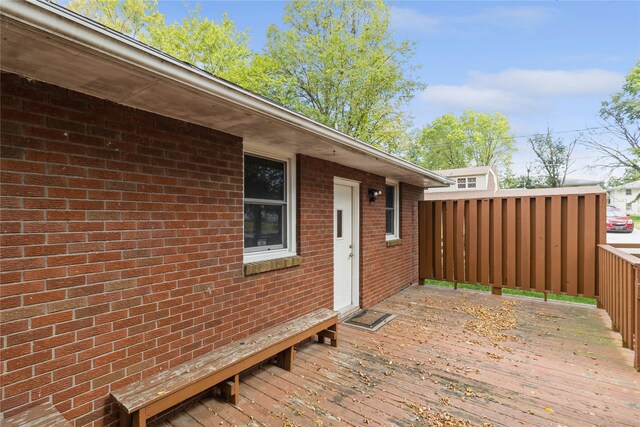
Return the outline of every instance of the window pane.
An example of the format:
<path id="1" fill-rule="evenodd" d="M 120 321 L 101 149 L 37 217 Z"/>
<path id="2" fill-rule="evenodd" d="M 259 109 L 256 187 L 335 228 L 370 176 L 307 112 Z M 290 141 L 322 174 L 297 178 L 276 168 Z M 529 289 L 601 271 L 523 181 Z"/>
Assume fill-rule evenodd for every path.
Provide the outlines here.
<path id="1" fill-rule="evenodd" d="M 387 185 L 386 188 L 386 207 L 389 208 L 394 208 L 395 198 L 395 187 Z"/>
<path id="2" fill-rule="evenodd" d="M 466 188 L 466 178 L 458 178 L 457 181 L 457 187 L 460 188 Z"/>
<path id="3" fill-rule="evenodd" d="M 473 178 L 468 178 L 467 180 L 468 188 L 476 188 L 476 179 L 475 177 Z"/>
<path id="4" fill-rule="evenodd" d="M 284 228 L 286 211 L 284 205 L 270 205 L 245 203 L 244 208 L 244 248 L 251 248 L 271 246 L 286 247 L 286 241 Z"/>
<path id="5" fill-rule="evenodd" d="M 386 234 L 395 234 L 395 229 L 394 231 L 395 226 L 394 209 L 388 209 L 387 207 L 386 212 Z"/>
<path id="6" fill-rule="evenodd" d="M 342 231 L 343 226 L 343 222 L 342 217 L 343 211 L 341 210 L 337 210 L 336 229 L 336 237 L 338 238 L 342 238 L 343 236 L 343 229 Z"/>
<path id="7" fill-rule="evenodd" d="M 244 172 L 244 198 L 285 201 L 285 163 L 283 162 L 245 155 Z"/>

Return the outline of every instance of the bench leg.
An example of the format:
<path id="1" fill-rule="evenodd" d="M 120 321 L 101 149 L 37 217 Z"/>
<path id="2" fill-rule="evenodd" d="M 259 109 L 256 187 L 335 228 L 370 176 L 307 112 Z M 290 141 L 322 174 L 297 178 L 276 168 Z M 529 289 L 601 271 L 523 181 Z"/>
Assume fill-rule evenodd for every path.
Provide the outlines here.
<path id="1" fill-rule="evenodd" d="M 119 407 L 119 426 L 122 427 L 131 427 L 131 415 L 126 411 L 124 407 L 120 406 Z"/>
<path id="2" fill-rule="evenodd" d="M 219 385 L 222 393 L 228 401 L 234 405 L 237 405 L 239 401 L 239 375 L 237 374 L 230 379 L 224 382 Z"/>
<path id="3" fill-rule="evenodd" d="M 138 411 L 133 413 L 133 427 L 146 427 L 146 410 L 147 409 L 143 408 Z"/>
<path id="4" fill-rule="evenodd" d="M 324 343 L 325 339 L 325 338 L 329 338 L 331 342 L 331 346 L 336 347 L 337 347 L 337 324 L 330 326 L 329 327 L 329 328 L 325 330 L 318 332 L 318 342 L 320 343 Z"/>
<path id="5" fill-rule="evenodd" d="M 291 371 L 295 356 L 295 347 L 291 346 L 278 354 L 278 365 L 279 367 L 288 371 Z"/>

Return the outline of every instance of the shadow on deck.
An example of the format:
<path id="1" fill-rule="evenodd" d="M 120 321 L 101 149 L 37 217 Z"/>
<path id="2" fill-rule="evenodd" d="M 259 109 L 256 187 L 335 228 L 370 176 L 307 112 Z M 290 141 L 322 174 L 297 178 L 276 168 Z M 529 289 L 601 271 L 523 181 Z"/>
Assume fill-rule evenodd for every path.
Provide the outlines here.
<path id="1" fill-rule="evenodd" d="M 236 407 L 214 398 L 205 398 L 155 425 L 165 427 L 234 425 L 301 426 L 421 425 L 450 426 L 484 425 L 527 426 L 637 425 L 640 418 L 640 375 L 632 369 L 632 351 L 621 348 L 619 335 L 610 331 L 606 313 L 593 307 L 509 297 L 497 297 L 471 291 L 446 289 L 428 286 L 412 286 L 376 306 L 376 310 L 397 314 L 396 318 L 377 332 L 368 332 L 341 324 L 339 348 L 309 344 L 299 347 L 292 373 L 270 366 L 253 371 L 242 379 L 240 404 Z"/>

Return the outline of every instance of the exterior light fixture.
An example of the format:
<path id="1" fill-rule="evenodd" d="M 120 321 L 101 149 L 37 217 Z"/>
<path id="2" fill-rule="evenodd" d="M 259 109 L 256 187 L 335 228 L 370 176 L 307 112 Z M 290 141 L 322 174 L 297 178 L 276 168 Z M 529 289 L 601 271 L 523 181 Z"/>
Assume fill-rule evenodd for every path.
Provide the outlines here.
<path id="1" fill-rule="evenodd" d="M 369 188 L 368 191 L 369 201 L 371 202 L 375 202 L 377 199 L 382 193 L 382 191 L 377 189 Z"/>

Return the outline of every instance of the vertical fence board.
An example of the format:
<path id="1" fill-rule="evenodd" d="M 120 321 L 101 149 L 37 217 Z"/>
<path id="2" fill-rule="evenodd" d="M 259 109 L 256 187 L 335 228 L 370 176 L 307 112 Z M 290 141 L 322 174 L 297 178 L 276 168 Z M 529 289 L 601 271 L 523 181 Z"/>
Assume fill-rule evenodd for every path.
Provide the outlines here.
<path id="1" fill-rule="evenodd" d="M 507 245 L 504 249 L 503 256 L 505 258 L 506 266 L 506 287 L 513 288 L 516 286 L 516 267 L 515 263 L 517 251 L 516 246 L 516 202 L 515 198 L 507 198 L 506 216 L 503 212 L 503 217 L 505 220 L 506 230 L 504 234 Z"/>
<path id="2" fill-rule="evenodd" d="M 578 203 L 577 196 L 569 196 L 567 202 L 567 219 L 566 223 L 567 229 L 566 236 L 566 293 L 569 295 L 578 295 L 578 288 L 577 281 L 578 277 L 577 272 L 578 267 L 577 263 L 578 255 L 578 216 L 577 212 L 578 208 Z"/>
<path id="3" fill-rule="evenodd" d="M 482 285 L 490 285 L 489 276 L 489 252 L 490 212 L 489 208 L 490 204 L 489 199 L 483 199 L 480 204 L 479 227 L 479 280 Z"/>
<path id="4" fill-rule="evenodd" d="M 561 275 L 561 261 L 562 257 L 561 250 L 561 225 L 562 221 L 561 212 L 561 200 L 559 196 L 553 196 L 550 200 L 550 208 L 551 210 L 549 218 L 550 228 L 550 247 L 549 272 L 551 291 L 555 294 L 561 294 L 561 284 L 562 280 Z"/>
<path id="5" fill-rule="evenodd" d="M 419 239 L 418 246 L 420 256 L 418 260 L 419 276 L 421 284 L 426 278 L 430 276 L 427 271 L 426 261 L 427 262 L 426 256 L 422 256 L 427 252 L 427 245 L 428 243 L 426 235 L 427 235 L 426 230 L 427 232 L 428 223 L 426 219 L 426 212 L 428 204 L 423 202 L 418 204 L 418 220 L 419 226 L 418 235 Z"/>
<path id="6" fill-rule="evenodd" d="M 446 243 L 444 255 L 445 269 L 445 279 L 448 281 L 454 281 L 454 270 L 455 254 L 454 245 L 455 247 L 454 238 L 454 225 L 455 221 L 453 205 L 454 203 L 452 199 L 445 202 L 444 211 L 445 212 L 444 217 L 446 220 L 445 231 L 446 229 Z"/>
<path id="7" fill-rule="evenodd" d="M 531 289 L 531 217 L 530 198 L 522 198 L 521 203 L 521 247 L 520 251 L 521 273 L 518 285 L 524 289 Z"/>
<path id="8" fill-rule="evenodd" d="M 456 261 L 455 265 L 456 269 L 455 282 L 466 282 L 465 271 L 465 246 L 463 243 L 465 239 L 464 234 L 465 236 L 465 202 L 462 200 L 456 202 L 456 222 L 457 226 L 456 235 Z"/>
<path id="9" fill-rule="evenodd" d="M 584 296 L 589 297 L 595 296 L 595 281 L 596 259 L 596 221 L 597 215 L 593 215 L 593 212 L 596 212 L 596 195 L 590 194 L 585 196 L 585 202 L 584 229 L 582 230 L 584 237 L 583 255 L 584 259 L 584 292 Z"/>
<path id="10" fill-rule="evenodd" d="M 535 287 L 538 292 L 544 292 L 546 288 L 545 283 L 546 270 L 545 235 L 546 228 L 545 223 L 545 197 L 535 197 L 535 251 L 534 255 L 535 265 Z"/>
<path id="11" fill-rule="evenodd" d="M 442 248 L 443 244 L 442 239 L 442 202 L 438 201 L 434 203 L 434 274 L 434 278 L 438 280 L 442 280 Z"/>
<path id="12" fill-rule="evenodd" d="M 435 240 L 433 231 L 434 229 L 433 206 L 433 202 L 429 201 L 424 203 L 425 213 L 425 219 L 426 223 L 420 223 L 425 227 L 426 249 L 424 253 L 425 277 L 422 279 L 433 278 L 434 274 L 434 250 Z"/>
<path id="13" fill-rule="evenodd" d="M 492 212 L 493 217 L 492 228 L 492 240 L 493 246 L 491 250 L 491 261 L 493 274 L 492 275 L 492 283 L 496 286 L 503 287 L 502 248 L 503 239 L 502 230 L 502 198 L 495 198 L 491 200 L 493 209 Z"/>
<path id="14" fill-rule="evenodd" d="M 470 200 L 469 203 L 468 221 L 469 227 L 467 228 L 468 236 L 468 251 L 466 256 L 466 260 L 469 266 L 468 275 L 468 281 L 474 284 L 478 282 L 477 272 L 478 252 L 477 239 L 478 231 L 477 226 L 478 222 L 477 217 L 478 200 Z"/>

